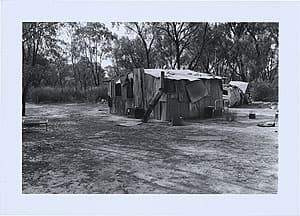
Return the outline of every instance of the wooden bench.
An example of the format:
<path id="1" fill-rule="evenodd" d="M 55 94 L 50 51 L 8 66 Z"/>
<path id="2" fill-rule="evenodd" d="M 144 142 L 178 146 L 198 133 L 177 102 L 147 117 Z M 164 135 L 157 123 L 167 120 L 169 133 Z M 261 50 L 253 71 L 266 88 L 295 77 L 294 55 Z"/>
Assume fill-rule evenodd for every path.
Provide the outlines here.
<path id="1" fill-rule="evenodd" d="M 45 126 L 46 132 L 48 128 L 48 120 L 44 120 L 32 119 L 23 119 L 22 122 L 22 126 L 25 127 L 36 127 Z"/>

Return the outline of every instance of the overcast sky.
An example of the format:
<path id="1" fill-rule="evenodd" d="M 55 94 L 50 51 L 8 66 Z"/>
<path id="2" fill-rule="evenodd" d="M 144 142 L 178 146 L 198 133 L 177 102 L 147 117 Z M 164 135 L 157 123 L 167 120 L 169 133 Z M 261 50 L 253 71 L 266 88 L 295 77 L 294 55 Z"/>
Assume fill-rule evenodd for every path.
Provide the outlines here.
<path id="1" fill-rule="evenodd" d="M 123 36 L 127 36 L 132 39 L 133 38 L 135 37 L 135 34 L 127 31 L 123 25 L 115 26 L 113 27 L 111 22 L 102 22 L 100 23 L 104 23 L 107 28 L 112 32 L 120 37 Z M 69 43 L 71 42 L 70 36 L 65 32 L 67 31 L 62 31 L 59 36 L 61 39 Z M 103 68 L 109 65 L 112 65 L 112 61 L 111 58 L 107 58 L 102 60 L 102 66 Z M 69 61 L 71 61 L 70 59 Z"/>

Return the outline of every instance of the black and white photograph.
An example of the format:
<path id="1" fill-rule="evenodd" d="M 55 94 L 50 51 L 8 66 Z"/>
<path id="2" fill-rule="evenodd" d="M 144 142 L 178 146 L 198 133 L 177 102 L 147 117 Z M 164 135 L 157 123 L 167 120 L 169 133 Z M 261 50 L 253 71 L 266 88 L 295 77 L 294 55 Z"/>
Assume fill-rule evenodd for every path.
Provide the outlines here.
<path id="1" fill-rule="evenodd" d="M 221 216 L 300 216 L 300 60 L 300 1 L 243 1 L 121 0 L 0 0 L 0 209 L 0 215 L 90 215 L 113 216 Z"/>
<path id="2" fill-rule="evenodd" d="M 279 108 L 278 104 L 279 44 L 279 22 L 54 22 L 22 22 L 22 194 L 276 194 L 278 190 L 278 158 Z"/>

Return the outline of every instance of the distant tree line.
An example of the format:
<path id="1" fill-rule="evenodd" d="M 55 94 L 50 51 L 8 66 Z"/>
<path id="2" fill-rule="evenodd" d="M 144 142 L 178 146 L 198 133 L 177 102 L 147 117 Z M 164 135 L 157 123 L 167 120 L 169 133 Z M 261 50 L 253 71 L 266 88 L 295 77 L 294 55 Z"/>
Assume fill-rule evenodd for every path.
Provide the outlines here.
<path id="1" fill-rule="evenodd" d="M 125 25 L 128 30 L 136 34 L 135 39 L 130 39 L 124 35 L 115 41 L 115 45 L 112 51 L 114 64 L 118 69 L 131 69 L 136 67 L 153 68 L 170 68 L 179 69 L 184 68 L 206 73 L 212 73 L 216 75 L 226 76 L 230 79 L 237 79 L 245 81 L 272 80 L 278 75 L 278 23 L 202 23 L 166 22 L 164 23 L 123 23 L 118 25 Z"/>
<path id="2" fill-rule="evenodd" d="M 25 115 L 25 103 L 32 89 L 52 88 L 51 92 L 59 91 L 60 95 L 73 93 L 72 97 L 87 97 L 88 93 L 103 90 L 105 73 L 111 76 L 123 74 L 135 68 L 148 68 L 189 69 L 197 71 L 226 77 L 230 80 L 240 80 L 244 81 L 269 83 L 276 86 L 278 82 L 278 50 L 279 46 L 278 39 L 278 23 L 215 23 L 167 22 L 160 23 L 154 22 L 143 22 L 111 23 L 115 29 L 125 27 L 128 34 L 119 36 L 113 33 L 105 24 L 97 22 L 68 22 L 64 23 L 54 22 L 23 22 L 22 45 L 23 64 L 22 114 Z M 110 58 L 113 65 L 104 69 L 103 60 Z"/>

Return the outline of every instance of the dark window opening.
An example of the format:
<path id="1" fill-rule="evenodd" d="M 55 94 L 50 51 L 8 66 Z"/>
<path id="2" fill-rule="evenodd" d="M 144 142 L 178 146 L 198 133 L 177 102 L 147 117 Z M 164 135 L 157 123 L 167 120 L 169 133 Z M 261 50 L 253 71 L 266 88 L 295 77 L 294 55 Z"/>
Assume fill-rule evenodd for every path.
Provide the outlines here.
<path id="1" fill-rule="evenodd" d="M 127 83 L 127 98 L 133 98 L 133 79 L 129 79 Z"/>
<path id="2" fill-rule="evenodd" d="M 223 90 L 223 95 L 228 95 L 228 91 L 227 90 Z"/>
<path id="3" fill-rule="evenodd" d="M 119 83 L 117 84 L 115 84 L 115 96 L 121 96 L 121 84 Z"/>

